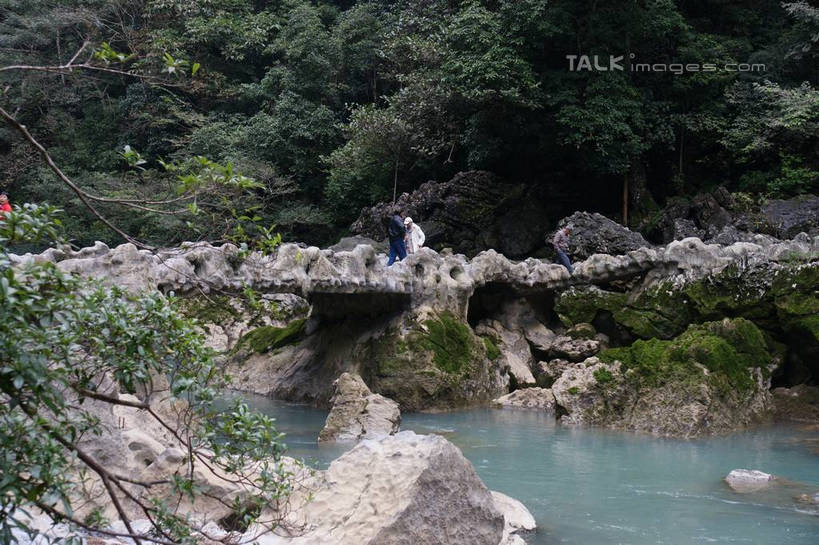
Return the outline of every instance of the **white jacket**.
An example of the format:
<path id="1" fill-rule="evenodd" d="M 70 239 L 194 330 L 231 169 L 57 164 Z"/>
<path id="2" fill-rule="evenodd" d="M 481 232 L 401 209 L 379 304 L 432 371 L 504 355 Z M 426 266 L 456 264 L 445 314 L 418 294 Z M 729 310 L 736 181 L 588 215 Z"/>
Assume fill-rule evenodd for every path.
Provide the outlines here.
<path id="1" fill-rule="evenodd" d="M 423 245 L 426 237 L 420 227 L 416 224 L 412 224 L 412 229 L 408 231 L 405 237 L 406 249 L 408 253 L 416 253 Z"/>

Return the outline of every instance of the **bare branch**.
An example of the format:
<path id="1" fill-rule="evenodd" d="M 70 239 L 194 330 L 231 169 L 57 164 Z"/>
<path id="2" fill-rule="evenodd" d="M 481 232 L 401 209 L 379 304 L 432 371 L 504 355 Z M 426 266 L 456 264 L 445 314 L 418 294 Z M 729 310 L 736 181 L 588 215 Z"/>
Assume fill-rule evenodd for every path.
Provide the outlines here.
<path id="1" fill-rule="evenodd" d="M 56 519 L 60 519 L 68 521 L 72 524 L 89 531 L 111 537 L 133 538 L 133 535 L 125 533 L 119 533 L 101 529 L 91 526 L 60 511 L 52 507 L 41 502 L 35 502 L 36 506 Z M 143 539 L 161 545 L 178 545 L 170 541 L 161 540 L 147 535 L 145 536 L 139 536 Z"/>
<path id="2" fill-rule="evenodd" d="M 84 49 L 88 46 L 89 42 L 89 38 L 86 38 L 82 45 L 68 62 L 65 66 L 71 66 Z"/>

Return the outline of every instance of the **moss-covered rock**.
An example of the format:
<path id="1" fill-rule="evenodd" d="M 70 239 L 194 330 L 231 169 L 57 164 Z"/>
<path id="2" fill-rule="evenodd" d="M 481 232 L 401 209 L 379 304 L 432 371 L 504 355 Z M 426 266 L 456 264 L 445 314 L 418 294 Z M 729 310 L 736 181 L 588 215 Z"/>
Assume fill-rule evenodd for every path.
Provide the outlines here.
<path id="1" fill-rule="evenodd" d="M 442 314 L 435 318 L 424 321 L 426 331 L 418 333 L 418 342 L 426 349 L 433 352 L 433 360 L 437 367 L 443 371 L 452 374 L 458 374 L 465 370 L 475 358 L 476 346 L 475 338 L 469 326 L 461 322 L 449 312 Z"/>
<path id="2" fill-rule="evenodd" d="M 362 346 L 355 358 L 361 362 L 361 375 L 373 391 L 397 401 L 403 410 L 439 409 L 470 405 L 490 400 L 502 393 L 503 384 L 500 378 L 497 349 L 492 340 L 476 336 L 468 326 L 449 313 L 442 313 L 419 322 L 410 321 L 389 329 L 386 333 Z"/>
<path id="3" fill-rule="evenodd" d="M 304 335 L 306 319 L 299 319 L 291 322 L 285 327 L 264 326 L 253 329 L 242 337 L 238 343 L 237 348 L 246 347 L 255 352 L 260 354 L 280 347 L 295 343 L 302 339 Z"/>
<path id="4" fill-rule="evenodd" d="M 604 350 L 599 355 L 566 371 L 552 387 L 557 402 L 567 413 L 564 419 L 567 423 L 594 424 L 647 432 L 666 436 L 689 437 L 738 429 L 770 415 L 769 372 L 782 360 L 778 350 L 767 341 L 764 332 L 743 317 L 693 325 L 673 340 L 652 339 L 635 341 L 631 346 Z"/>
<path id="5" fill-rule="evenodd" d="M 591 323 L 600 311 L 604 310 L 612 312 L 623 307 L 627 300 L 627 294 L 608 291 L 603 290 L 595 286 L 586 286 L 582 287 L 573 287 L 558 294 L 555 303 L 555 311 L 565 326 L 569 327 L 579 323 Z"/>
<path id="6" fill-rule="evenodd" d="M 780 356 L 772 352 L 761 330 L 748 320 L 737 318 L 691 326 L 681 335 L 673 340 L 639 340 L 627 347 L 604 350 L 599 355 L 600 360 L 608 362 L 620 361 L 623 375 L 640 387 L 656 387 L 671 383 L 706 383 L 716 388 L 722 395 L 733 391 L 743 393 L 758 388 L 758 379 L 754 376 L 758 369 L 763 379 L 769 379 L 771 368 L 779 363 Z"/>
<path id="7" fill-rule="evenodd" d="M 566 335 L 571 338 L 577 340 L 593 340 L 597 334 L 597 332 L 592 324 L 585 322 L 581 322 L 576 324 L 575 324 L 566 331 Z"/>
<path id="8" fill-rule="evenodd" d="M 485 336 L 487 337 L 482 337 L 486 351 L 486 354 L 490 361 L 494 361 L 501 357 L 502 354 L 495 341 L 491 337 Z"/>

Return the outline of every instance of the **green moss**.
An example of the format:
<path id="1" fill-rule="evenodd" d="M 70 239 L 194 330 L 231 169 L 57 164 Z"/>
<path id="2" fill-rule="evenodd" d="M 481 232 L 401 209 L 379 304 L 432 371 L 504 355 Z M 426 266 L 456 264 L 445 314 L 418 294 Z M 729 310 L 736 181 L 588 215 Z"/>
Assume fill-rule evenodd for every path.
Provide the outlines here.
<path id="1" fill-rule="evenodd" d="M 203 296 L 181 297 L 178 300 L 183 313 L 187 316 L 196 320 L 203 324 L 223 324 L 234 320 L 240 318 L 240 314 L 231 304 L 231 298 L 226 295 L 213 295 L 207 297 Z"/>
<path id="2" fill-rule="evenodd" d="M 601 360 L 609 362 L 621 361 L 621 369 L 626 377 L 642 385 L 655 387 L 674 382 L 692 383 L 707 382 L 723 394 L 732 391 L 745 392 L 755 387 L 751 369 L 759 368 L 766 374 L 767 367 L 774 359 L 763 334 L 751 321 L 740 318 L 691 326 L 682 335 L 671 341 L 654 339 L 637 341 L 629 347 L 604 350 L 599 356 Z M 707 376 L 703 371 L 702 367 L 708 370 Z"/>
<path id="3" fill-rule="evenodd" d="M 594 339 L 597 333 L 593 325 L 585 322 L 581 322 L 576 324 L 567 330 L 566 335 L 573 339 Z"/>
<path id="4" fill-rule="evenodd" d="M 448 312 L 444 312 L 435 319 L 431 319 L 424 322 L 427 331 L 420 334 L 419 344 L 433 353 L 433 361 L 438 368 L 450 374 L 458 374 L 468 367 L 472 360 L 475 352 L 475 342 L 470 328 Z"/>
<path id="5" fill-rule="evenodd" d="M 592 322 L 600 310 L 614 311 L 623 307 L 626 303 L 627 295 L 623 293 L 605 291 L 593 286 L 581 288 L 571 288 L 559 294 L 554 308 L 563 323 L 567 328 L 575 324 Z"/>
<path id="6" fill-rule="evenodd" d="M 600 368 L 594 371 L 593 375 L 596 380 L 598 384 L 603 385 L 613 381 L 613 375 L 606 368 Z"/>
<path id="7" fill-rule="evenodd" d="M 496 360 L 501 356 L 501 352 L 493 340 L 489 337 L 483 337 L 484 347 L 485 345 L 487 357 L 492 361 Z"/>
<path id="8" fill-rule="evenodd" d="M 259 327 L 245 334 L 240 340 L 237 346 L 247 346 L 257 353 L 263 353 L 273 349 L 297 342 L 303 337 L 305 328 L 306 318 L 293 321 L 285 327 L 281 328 L 270 326 L 265 326 Z"/>
<path id="9" fill-rule="evenodd" d="M 579 388 L 575 386 L 571 387 L 567 390 L 569 394 L 575 395 L 579 393 Z"/>

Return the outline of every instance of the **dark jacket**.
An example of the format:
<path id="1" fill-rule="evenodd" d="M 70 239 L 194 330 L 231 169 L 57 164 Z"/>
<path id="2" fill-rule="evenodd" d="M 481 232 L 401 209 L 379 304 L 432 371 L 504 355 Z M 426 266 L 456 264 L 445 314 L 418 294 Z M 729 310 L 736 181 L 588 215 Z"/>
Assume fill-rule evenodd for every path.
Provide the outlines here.
<path id="1" fill-rule="evenodd" d="M 389 223 L 388 230 L 388 236 L 391 241 L 398 239 L 404 240 L 403 239 L 406 233 L 406 229 L 404 225 L 403 220 L 400 215 L 397 214 L 392 216 Z"/>

